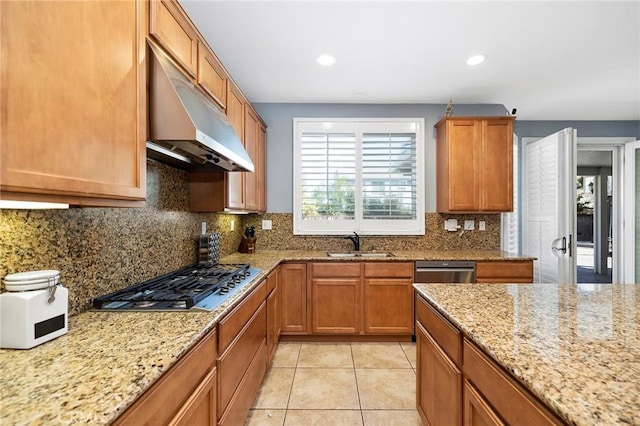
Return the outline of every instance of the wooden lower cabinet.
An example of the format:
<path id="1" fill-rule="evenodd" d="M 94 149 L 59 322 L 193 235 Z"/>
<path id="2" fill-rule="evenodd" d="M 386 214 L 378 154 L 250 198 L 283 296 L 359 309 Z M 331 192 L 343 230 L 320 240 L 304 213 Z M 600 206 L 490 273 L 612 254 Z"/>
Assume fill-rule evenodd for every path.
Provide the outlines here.
<path id="1" fill-rule="evenodd" d="M 307 265 L 304 263 L 286 263 L 279 266 L 280 278 L 281 334 L 307 334 L 308 315 L 307 308 Z"/>
<path id="2" fill-rule="evenodd" d="M 502 261 L 476 261 L 476 283 L 533 283 L 533 260 L 504 260 Z"/>
<path id="3" fill-rule="evenodd" d="M 248 413 L 258 390 L 266 373 L 267 368 L 266 357 L 266 338 L 259 347 L 260 348 L 254 357 L 237 389 L 232 398 L 226 410 L 218 420 L 218 425 L 223 426 L 236 426 L 244 424 Z"/>
<path id="4" fill-rule="evenodd" d="M 399 263 L 393 262 L 368 263 L 364 263 L 364 286 L 363 311 L 364 332 L 368 334 L 413 334 L 414 330 L 413 275 L 414 266 L 413 262 L 407 262 Z"/>
<path id="5" fill-rule="evenodd" d="M 308 265 L 311 285 L 312 334 L 359 334 L 362 329 L 361 287 L 362 265 L 358 262 L 313 262 Z"/>
<path id="6" fill-rule="evenodd" d="M 460 425 L 462 418 L 462 373 L 458 366 L 452 361 L 428 332 L 418 323 L 416 327 L 417 365 L 417 377 L 416 400 L 418 413 L 426 425 Z"/>
<path id="7" fill-rule="evenodd" d="M 505 424 L 499 417 L 483 397 L 468 380 L 464 380 L 463 399 L 463 410 L 464 426 L 503 426 Z"/>
<path id="8" fill-rule="evenodd" d="M 523 426 L 563 425 L 562 420 L 552 412 L 529 391 L 478 347 L 466 337 L 462 337 L 462 333 L 420 296 L 416 296 L 415 302 L 418 315 L 416 326 L 417 350 L 417 381 L 416 385 L 417 409 L 425 425 L 483 425 L 492 426 L 508 424 Z"/>
<path id="9" fill-rule="evenodd" d="M 268 294 L 267 299 L 267 363 L 269 364 L 273 358 L 279 339 L 281 328 L 279 293 L 279 269 L 276 269 L 269 274 L 266 280 L 267 282 L 267 290 Z"/>
<path id="10" fill-rule="evenodd" d="M 217 424 L 216 415 L 217 411 L 216 406 L 216 384 L 217 372 L 214 368 L 201 383 L 181 409 L 171 421 L 169 426 L 192 426 L 196 425 L 207 426 L 214 426 Z"/>
<path id="11" fill-rule="evenodd" d="M 161 424 L 190 425 L 216 425 L 216 373 L 217 336 L 215 331 L 209 333 L 172 367 L 148 390 L 113 423 L 117 425 L 157 425 Z"/>

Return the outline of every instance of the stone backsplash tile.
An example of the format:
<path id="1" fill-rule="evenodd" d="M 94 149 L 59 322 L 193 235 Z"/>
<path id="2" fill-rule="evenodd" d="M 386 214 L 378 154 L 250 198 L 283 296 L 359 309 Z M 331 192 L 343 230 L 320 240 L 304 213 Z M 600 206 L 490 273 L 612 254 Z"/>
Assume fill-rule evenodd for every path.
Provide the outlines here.
<path id="1" fill-rule="evenodd" d="M 361 236 L 361 250 L 377 250 L 381 251 L 404 250 L 500 250 L 500 214 L 484 214 L 446 215 L 428 212 L 425 216 L 426 236 Z M 256 249 L 273 250 L 282 249 L 293 250 L 299 249 L 306 250 L 348 251 L 353 249 L 353 244 L 341 236 L 293 236 L 293 215 L 288 213 L 268 213 L 263 215 L 251 215 L 246 217 L 245 224 L 255 226 L 257 240 Z M 458 219 L 458 224 L 462 225 L 464 220 L 474 220 L 476 227 L 475 231 L 457 232 L 449 232 L 444 230 L 444 220 L 454 218 Z M 273 230 L 262 230 L 261 223 L 263 219 L 272 220 Z M 484 220 L 486 224 L 486 231 L 477 230 L 479 220 Z"/>
<path id="2" fill-rule="evenodd" d="M 207 221 L 208 232 L 219 232 L 221 236 L 221 257 L 236 252 L 241 236 L 241 217 L 215 213 L 207 214 L 189 212 L 189 186 L 187 173 L 150 160 L 147 164 L 147 204 L 145 208 L 74 208 L 67 210 L 0 210 L 0 278 L 9 273 L 43 269 L 56 269 L 61 271 L 61 281 L 69 290 L 69 315 L 88 310 L 93 297 L 108 293 L 194 263 L 197 259 L 197 239 L 201 229 L 201 221 Z M 236 220 L 236 231 L 230 231 L 230 220 Z"/>

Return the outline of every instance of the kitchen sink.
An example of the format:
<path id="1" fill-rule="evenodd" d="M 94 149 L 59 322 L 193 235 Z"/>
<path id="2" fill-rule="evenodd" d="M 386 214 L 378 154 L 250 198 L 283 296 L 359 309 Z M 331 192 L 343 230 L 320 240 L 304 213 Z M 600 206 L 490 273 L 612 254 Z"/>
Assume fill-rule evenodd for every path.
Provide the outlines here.
<path id="1" fill-rule="evenodd" d="M 391 253 L 387 252 L 368 252 L 364 253 L 359 253 L 358 255 L 359 257 L 368 258 L 382 258 L 391 257 L 395 256 Z"/>
<path id="2" fill-rule="evenodd" d="M 350 252 L 342 253 L 337 253 L 329 252 L 328 251 L 327 256 L 331 257 L 340 258 L 352 258 L 356 256 L 356 253 L 348 253 Z"/>
<path id="3" fill-rule="evenodd" d="M 387 252 L 327 252 L 327 257 L 340 258 L 352 258 L 356 257 L 367 258 L 385 258 L 395 256 L 391 253 Z"/>

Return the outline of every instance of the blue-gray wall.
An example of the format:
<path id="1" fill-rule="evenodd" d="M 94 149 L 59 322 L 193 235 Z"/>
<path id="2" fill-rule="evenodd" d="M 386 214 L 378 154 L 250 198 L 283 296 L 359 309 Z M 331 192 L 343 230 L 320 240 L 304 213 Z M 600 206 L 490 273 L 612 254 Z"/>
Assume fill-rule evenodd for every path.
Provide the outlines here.
<path id="1" fill-rule="evenodd" d="M 565 128 L 570 127 L 575 128 L 579 137 L 634 137 L 640 140 L 640 121 L 524 121 L 516 120 L 514 127 L 514 132 L 519 138 L 528 137 L 543 137 L 557 132 Z"/>
<path id="2" fill-rule="evenodd" d="M 426 212 L 435 212 L 435 130 L 432 126 L 444 115 L 445 104 L 290 104 L 256 103 L 254 106 L 268 126 L 267 135 L 267 189 L 268 211 L 275 213 L 293 213 L 292 185 L 293 181 L 293 117 L 325 117 L 329 118 L 352 117 L 409 117 L 425 118 L 425 134 Z M 488 105 L 459 105 L 455 107 L 453 116 L 506 115 L 506 110 L 503 105 L 492 104 Z"/>

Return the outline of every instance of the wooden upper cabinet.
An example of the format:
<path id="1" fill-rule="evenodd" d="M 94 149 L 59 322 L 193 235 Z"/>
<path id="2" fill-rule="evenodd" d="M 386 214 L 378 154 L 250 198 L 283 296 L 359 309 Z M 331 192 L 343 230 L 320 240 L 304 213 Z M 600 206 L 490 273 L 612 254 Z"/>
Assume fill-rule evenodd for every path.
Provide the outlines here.
<path id="1" fill-rule="evenodd" d="M 200 86 L 222 109 L 226 109 L 227 87 L 227 83 L 228 77 L 221 63 L 216 56 L 206 44 L 198 40 L 198 66 L 197 81 Z"/>
<path id="2" fill-rule="evenodd" d="M 245 173 L 245 209 L 252 211 L 257 211 L 259 206 L 258 193 L 258 183 L 257 176 L 259 172 L 258 169 L 258 163 L 256 155 L 258 125 L 259 121 L 253 109 L 247 104 L 245 104 L 245 148 L 254 165 L 254 173 Z"/>
<path id="3" fill-rule="evenodd" d="M 148 12 L 144 2 L 83 2 L 3 1 L 0 6 L 2 66 L 0 72 L 0 186 L 2 198 L 35 201 L 56 201 L 79 205 L 127 206 L 143 206 L 146 192 L 146 76 L 145 37 Z"/>
<path id="4" fill-rule="evenodd" d="M 245 135 L 244 127 L 245 119 L 244 107 L 246 100 L 238 88 L 229 80 L 227 80 L 227 107 L 226 111 L 227 117 L 236 133 L 244 145 Z M 233 172 L 235 173 L 226 173 L 227 182 L 226 187 L 227 194 L 226 199 L 226 207 L 232 209 L 245 209 L 245 193 L 244 189 L 245 181 L 245 173 Z"/>
<path id="5" fill-rule="evenodd" d="M 437 130 L 437 209 L 440 213 L 463 212 L 501 212 L 513 210 L 513 117 L 447 117 L 439 121 L 435 126 Z"/>
<path id="6" fill-rule="evenodd" d="M 173 58 L 183 68 L 186 73 L 192 77 L 196 77 L 198 69 L 198 38 L 197 31 L 190 21 L 186 14 L 176 1 L 164 0 L 151 0 L 149 33 Z"/>
<path id="7" fill-rule="evenodd" d="M 267 212 L 267 200 L 266 177 L 266 126 L 260 121 L 257 129 L 256 144 L 256 173 L 258 205 L 258 212 Z"/>

